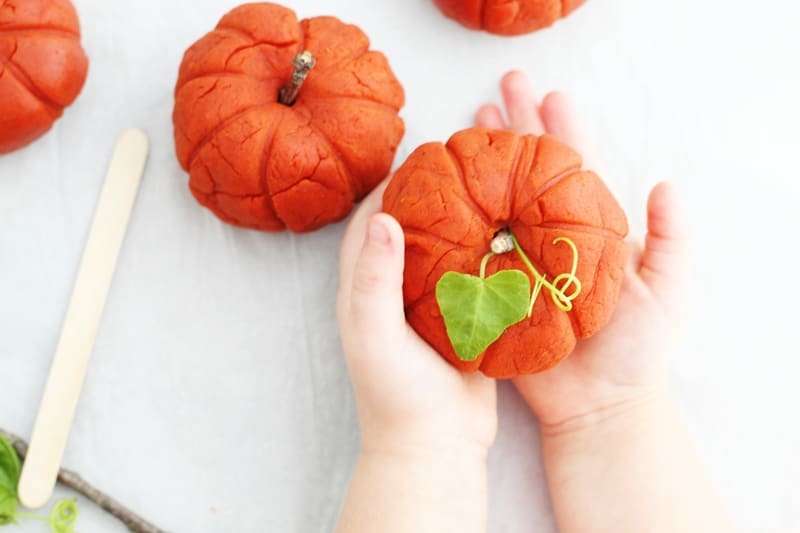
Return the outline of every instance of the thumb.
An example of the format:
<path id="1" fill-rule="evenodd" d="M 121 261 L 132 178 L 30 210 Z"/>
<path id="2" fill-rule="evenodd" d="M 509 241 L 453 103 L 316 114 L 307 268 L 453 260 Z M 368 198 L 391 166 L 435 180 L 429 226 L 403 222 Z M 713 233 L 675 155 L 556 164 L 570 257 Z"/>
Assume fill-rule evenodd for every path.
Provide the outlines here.
<path id="1" fill-rule="evenodd" d="M 387 342 L 392 342 L 405 332 L 405 321 L 402 290 L 404 261 L 404 237 L 401 227 L 393 217 L 384 213 L 379 213 L 372 216 L 368 222 L 366 236 L 353 270 L 350 300 L 351 324 L 368 347 L 386 346 Z"/>
<path id="2" fill-rule="evenodd" d="M 658 295 L 663 297 L 679 292 L 686 284 L 690 271 L 690 245 L 687 224 L 679 207 L 677 196 L 673 186 L 666 181 L 655 186 L 648 197 L 647 218 L 648 231 L 639 269 L 639 273 L 644 282 Z"/>

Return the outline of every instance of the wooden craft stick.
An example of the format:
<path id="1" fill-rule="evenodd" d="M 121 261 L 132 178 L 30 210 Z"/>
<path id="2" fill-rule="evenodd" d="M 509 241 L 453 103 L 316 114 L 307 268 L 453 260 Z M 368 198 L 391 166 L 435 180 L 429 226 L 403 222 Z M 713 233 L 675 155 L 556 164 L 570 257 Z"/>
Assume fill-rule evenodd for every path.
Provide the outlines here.
<path id="1" fill-rule="evenodd" d="M 17 493 L 22 504 L 33 509 L 41 507 L 47 503 L 52 494 L 97 331 L 117 260 L 144 169 L 148 150 L 148 139 L 142 130 L 132 129 L 123 132 L 117 140 L 100 195 L 70 300 L 34 427 L 28 453 L 24 463 Z"/>

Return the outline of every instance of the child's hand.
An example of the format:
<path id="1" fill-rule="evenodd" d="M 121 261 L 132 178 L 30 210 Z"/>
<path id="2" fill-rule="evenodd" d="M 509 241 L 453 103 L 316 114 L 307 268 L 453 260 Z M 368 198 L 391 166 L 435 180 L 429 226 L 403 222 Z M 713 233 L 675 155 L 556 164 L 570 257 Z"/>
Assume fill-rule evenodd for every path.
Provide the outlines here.
<path id="1" fill-rule="evenodd" d="M 425 343 L 405 322 L 402 291 L 404 256 L 404 238 L 401 226 L 390 216 L 380 212 L 385 182 L 365 199 L 351 220 L 341 246 L 339 291 L 337 309 L 343 345 L 355 393 L 362 433 L 362 450 L 366 452 L 472 454 L 484 457 L 495 437 L 497 424 L 495 382 L 479 374 L 464 375 L 454 369 Z"/>
<path id="2" fill-rule="evenodd" d="M 486 457 L 497 431 L 495 382 L 480 374 L 462 375 L 430 348 L 405 322 L 403 300 L 404 234 L 396 220 L 380 211 L 385 183 L 367 197 L 352 218 L 341 245 L 340 278 L 337 311 L 343 346 L 356 397 L 361 433 L 361 455 L 352 476 L 336 531 L 351 533 L 381 531 L 386 533 L 459 531 L 465 533 L 485 531 L 488 513 Z"/>
<path id="3" fill-rule="evenodd" d="M 651 191 L 647 209 L 648 230 L 643 251 L 639 243 L 629 242 L 629 257 L 618 305 L 610 323 L 593 337 L 579 342 L 573 354 L 556 367 L 543 373 L 517 378 L 515 384 L 544 425 L 554 426 L 566 423 L 582 424 L 602 415 L 607 410 L 657 394 L 665 389 L 668 361 L 686 309 L 684 292 L 689 276 L 687 235 L 672 188 L 663 182 Z M 557 93 L 549 93 L 539 105 L 525 76 L 513 71 L 503 78 L 501 86 L 508 117 L 506 124 L 497 106 L 484 105 L 476 115 L 476 125 L 492 128 L 508 127 L 518 133 L 552 134 L 571 146 L 584 156 L 584 166 L 594 170 L 589 149 L 576 121 L 574 111 L 565 97 Z"/>
<path id="4" fill-rule="evenodd" d="M 667 364 L 687 306 L 684 291 L 689 277 L 687 236 L 670 185 L 662 184 L 652 189 L 647 208 L 648 231 L 643 248 L 631 242 L 629 261 L 622 284 L 619 303 L 609 324 L 592 338 L 578 342 L 574 353 L 548 372 L 517 378 L 514 382 L 542 423 L 541 451 L 550 490 L 550 499 L 561 532 L 610 531 L 621 533 L 647 531 L 695 531 L 727 533 L 734 530 L 697 455 L 678 409 L 666 388 Z M 506 75 L 501 83 L 510 127 L 519 133 L 552 133 L 583 154 L 586 167 L 593 168 L 588 148 L 579 131 L 571 107 L 562 95 L 550 93 L 539 106 L 525 77 L 517 72 Z M 503 118 L 496 106 L 485 106 L 478 111 L 476 124 L 487 127 L 505 127 Z"/>

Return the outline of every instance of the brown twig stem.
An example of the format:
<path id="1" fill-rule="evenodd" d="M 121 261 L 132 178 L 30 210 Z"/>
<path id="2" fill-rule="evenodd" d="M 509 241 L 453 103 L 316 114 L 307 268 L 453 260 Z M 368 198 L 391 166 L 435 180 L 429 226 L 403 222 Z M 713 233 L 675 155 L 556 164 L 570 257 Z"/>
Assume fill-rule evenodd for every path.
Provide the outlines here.
<path id="1" fill-rule="evenodd" d="M 123 523 L 131 532 L 138 533 L 166 533 L 166 532 L 139 516 L 116 500 L 91 485 L 76 473 L 65 469 L 59 469 L 58 482 L 80 494 L 112 515 Z M 28 443 L 20 437 L 0 428 L 0 433 L 13 447 L 21 459 L 25 458 L 28 448 Z"/>
<path id="2" fill-rule="evenodd" d="M 309 72 L 314 66 L 316 61 L 313 55 L 308 51 L 303 51 L 295 56 L 293 61 L 294 69 L 290 83 L 283 87 L 280 92 L 279 97 L 280 103 L 289 106 L 294 104 L 301 88 Z"/>

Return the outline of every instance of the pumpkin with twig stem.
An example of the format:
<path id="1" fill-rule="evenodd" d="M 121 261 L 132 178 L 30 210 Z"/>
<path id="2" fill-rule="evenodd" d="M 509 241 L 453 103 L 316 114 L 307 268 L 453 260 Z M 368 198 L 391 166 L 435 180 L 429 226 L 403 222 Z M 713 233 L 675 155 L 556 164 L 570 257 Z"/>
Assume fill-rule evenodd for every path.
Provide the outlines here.
<path id="1" fill-rule="evenodd" d="M 189 186 L 196 199 L 223 220 L 242 227 L 274 231 L 286 228 L 298 232 L 310 231 L 346 216 L 357 202 L 387 176 L 405 127 L 397 114 L 404 101 L 404 93 L 383 54 L 369 49 L 369 40 L 360 29 L 331 17 L 316 17 L 299 21 L 291 10 L 275 4 L 263 3 L 241 5 L 222 17 L 216 28 L 191 46 L 184 55 L 176 87 L 173 120 L 178 162 L 190 174 Z"/>
<path id="2" fill-rule="evenodd" d="M 455 133 L 446 144 L 430 143 L 418 147 L 395 173 L 384 195 L 383 209 L 398 220 L 405 233 L 404 300 L 408 322 L 430 345 L 463 372 L 479 370 L 495 378 L 540 372 L 553 366 L 571 353 L 578 339 L 591 336 L 608 322 L 618 299 L 626 257 L 627 222 L 625 214 L 597 174 L 583 169 L 580 155 L 551 136 L 519 136 L 511 132 L 474 128 Z"/>

